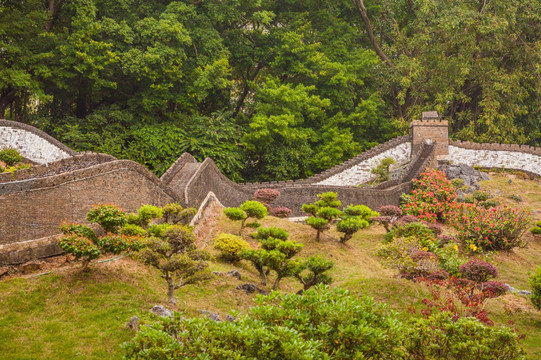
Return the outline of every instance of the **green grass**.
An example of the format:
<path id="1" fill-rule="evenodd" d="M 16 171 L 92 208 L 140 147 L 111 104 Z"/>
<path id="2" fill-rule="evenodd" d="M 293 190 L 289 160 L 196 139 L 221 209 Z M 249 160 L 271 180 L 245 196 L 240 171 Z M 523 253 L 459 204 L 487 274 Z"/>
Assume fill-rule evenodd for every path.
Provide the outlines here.
<path id="1" fill-rule="evenodd" d="M 207 310 L 219 313 L 223 318 L 233 310 L 245 312 L 253 305 L 253 296 L 235 289 L 237 285 L 247 282 L 258 284 L 258 274 L 247 262 L 231 264 L 217 258 L 211 264 L 211 271 L 239 270 L 243 277 L 242 282 L 228 276 L 218 276 L 204 284 L 187 286 L 176 291 L 177 305 L 167 305 L 166 284 L 156 270 L 144 266 L 134 259 L 125 258 L 92 266 L 91 273 L 81 274 L 78 267 L 58 269 L 52 274 L 35 277 L 6 279 L 0 283 L 0 359 L 117 359 L 124 355 L 120 345 L 133 337 L 133 332 L 125 327 L 132 315 L 137 315 L 144 322 L 150 322 L 154 318 L 147 310 L 157 303 L 192 316 L 201 316 L 199 310 Z M 421 300 L 429 294 L 425 285 L 398 278 L 396 272 L 382 267 L 375 253 L 383 237 L 384 229 L 377 225 L 358 233 L 345 245 L 338 243 L 338 233 L 332 231 L 323 235 L 321 242 L 315 242 L 315 231 L 308 226 L 270 217 L 263 221 L 265 226 L 274 225 L 285 228 L 294 239 L 306 245 L 298 256 L 323 255 L 336 263 L 330 274 L 335 279 L 332 286 L 345 288 L 360 296 L 368 295 L 388 304 L 390 308 L 400 311 L 402 320 L 412 315 L 407 311 L 413 306 L 418 309 L 422 307 Z M 527 298 L 507 295 L 490 301 L 487 307 L 491 317 L 499 325 L 506 325 L 511 320 L 519 332 L 527 335 L 522 344 L 528 352 L 528 359 L 541 359 L 541 312 L 534 309 Z M 541 258 L 541 240 L 527 233 L 528 247 L 508 252 L 488 255 L 491 262 L 496 263 L 500 274 L 499 280 L 521 289 L 530 289 L 527 280 L 528 272 L 533 271 Z M 482 183 L 485 189 L 502 189 L 500 200 L 519 206 L 529 207 L 534 214 L 541 208 L 540 188 L 535 182 L 514 178 L 510 187 L 506 176 L 493 175 L 493 180 Z M 220 216 L 210 236 L 199 243 L 217 257 L 219 253 L 212 248 L 212 239 L 221 232 L 238 232 L 239 224 Z M 285 278 L 279 287 L 282 292 L 295 292 L 302 287 L 297 281 Z M 505 196 L 518 192 L 525 201 L 518 204 Z M 246 228 L 245 236 L 252 231 Z M 249 242 L 256 243 L 248 237 Z"/>

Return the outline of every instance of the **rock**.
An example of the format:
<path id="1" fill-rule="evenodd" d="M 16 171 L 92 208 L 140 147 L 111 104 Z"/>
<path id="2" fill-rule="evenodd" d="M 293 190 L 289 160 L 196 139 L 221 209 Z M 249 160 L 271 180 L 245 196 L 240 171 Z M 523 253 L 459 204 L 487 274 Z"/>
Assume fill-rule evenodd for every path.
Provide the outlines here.
<path id="1" fill-rule="evenodd" d="M 526 296 L 530 296 L 533 294 L 529 291 L 523 290 L 519 290 L 518 293 L 520 295 Z"/>
<path id="2" fill-rule="evenodd" d="M 136 316 L 132 316 L 132 317 L 127 325 L 128 328 L 137 332 L 140 328 L 140 319 Z"/>
<path id="3" fill-rule="evenodd" d="M 237 270 L 232 270 L 226 273 L 226 274 L 233 277 L 239 279 L 237 280 L 241 280 L 241 275 L 239 271 Z"/>
<path id="4" fill-rule="evenodd" d="M 28 274 L 36 271 L 41 269 L 42 263 L 38 261 L 32 261 L 21 265 L 20 270 L 23 274 Z"/>
<path id="5" fill-rule="evenodd" d="M 158 316 L 163 317 L 168 317 L 172 316 L 172 312 L 168 309 L 161 305 L 154 305 L 149 311 L 153 313 Z"/>
<path id="6" fill-rule="evenodd" d="M 508 184 L 512 184 L 512 180 L 510 178 L 508 181 Z"/>
<path id="7" fill-rule="evenodd" d="M 226 321 L 231 322 L 233 322 L 235 319 L 232 315 L 228 314 L 226 318 Z"/>
<path id="8" fill-rule="evenodd" d="M 219 276 L 227 275 L 238 279 L 239 280 L 241 280 L 241 275 L 239 271 L 237 270 L 230 270 L 232 271 L 224 272 L 214 271 L 213 274 Z"/>
<path id="9" fill-rule="evenodd" d="M 504 284 L 508 289 L 509 291 L 513 293 L 518 291 L 517 290 L 517 289 L 513 287 L 508 284 Z"/>
<path id="10" fill-rule="evenodd" d="M 459 177 L 460 173 L 460 169 L 455 167 L 449 167 L 446 171 L 447 178 L 449 179 L 453 179 Z"/>
<path id="11" fill-rule="evenodd" d="M 5 276 L 3 275 L 8 275 L 9 271 L 9 268 L 7 267 L 0 267 L 0 277 Z"/>
<path id="12" fill-rule="evenodd" d="M 267 293 L 265 290 L 261 289 L 255 285 L 254 284 L 246 283 L 236 287 L 236 289 L 245 291 L 247 295 L 248 294 L 251 294 L 257 291 L 258 293 L 266 295 Z"/>
<path id="13" fill-rule="evenodd" d="M 208 315 L 208 317 L 212 320 L 217 322 L 221 322 L 222 321 L 219 315 L 220 314 L 215 313 L 205 310 L 198 310 L 203 314 Z"/>

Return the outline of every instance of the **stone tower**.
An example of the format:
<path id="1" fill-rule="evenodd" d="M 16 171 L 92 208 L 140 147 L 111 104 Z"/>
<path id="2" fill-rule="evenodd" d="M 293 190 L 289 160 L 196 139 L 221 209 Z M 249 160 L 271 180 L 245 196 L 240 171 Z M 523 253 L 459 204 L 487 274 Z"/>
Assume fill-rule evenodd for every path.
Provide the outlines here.
<path id="1" fill-rule="evenodd" d="M 446 120 L 440 120 L 437 111 L 431 111 L 427 112 L 422 112 L 422 120 L 415 120 L 410 123 L 410 132 L 412 140 L 412 154 L 416 152 L 422 145 L 426 141 L 436 142 L 436 155 L 438 160 L 443 160 L 447 159 L 449 152 L 448 121 Z"/>

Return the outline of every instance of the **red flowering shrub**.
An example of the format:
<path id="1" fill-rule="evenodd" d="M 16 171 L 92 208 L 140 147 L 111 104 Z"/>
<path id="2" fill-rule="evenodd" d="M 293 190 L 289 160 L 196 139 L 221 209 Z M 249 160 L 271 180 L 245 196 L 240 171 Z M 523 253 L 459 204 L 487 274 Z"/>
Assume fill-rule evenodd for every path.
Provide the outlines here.
<path id="1" fill-rule="evenodd" d="M 421 301 L 427 307 L 421 311 L 424 316 L 428 317 L 433 314 L 434 310 L 441 312 L 451 312 L 454 322 L 463 317 L 474 317 L 484 324 L 491 326 L 495 323 L 488 318 L 488 313 L 484 310 L 485 300 L 499 296 L 505 293 L 502 288 L 503 284 L 496 282 L 483 283 L 484 286 L 466 279 L 461 279 L 452 276 L 448 279 L 443 280 L 437 279 L 430 280 L 425 278 L 426 284 L 430 287 L 431 293 L 431 299 L 426 298 Z"/>
<path id="2" fill-rule="evenodd" d="M 281 218 L 285 218 L 291 215 L 292 210 L 286 207 L 281 206 L 279 207 L 273 208 L 271 204 L 281 193 L 277 190 L 266 188 L 262 188 L 264 189 L 259 189 L 255 191 L 253 195 L 256 200 L 261 203 L 267 208 L 269 215 L 274 216 Z"/>
<path id="3" fill-rule="evenodd" d="M 525 245 L 521 237 L 527 229 L 530 222 L 530 214 L 524 210 L 512 208 L 506 205 L 502 205 L 486 209 L 482 207 L 471 204 L 458 204 L 450 215 L 450 223 L 457 231 L 457 237 L 466 248 L 476 252 L 500 250 L 507 250 Z"/>
<path id="4" fill-rule="evenodd" d="M 422 220 L 433 223 L 437 221 L 443 222 L 448 214 L 455 205 L 457 196 L 455 187 L 452 184 L 446 177 L 445 173 L 437 170 L 430 170 L 420 174 L 420 178 L 412 180 L 413 185 L 413 189 L 411 193 L 408 197 L 408 201 L 401 206 L 405 214 L 413 215 Z"/>
<path id="5" fill-rule="evenodd" d="M 492 264 L 482 260 L 474 259 L 464 264 L 459 267 L 459 271 L 462 276 L 467 279 L 473 281 L 477 283 L 481 283 L 486 282 L 491 279 L 497 277 L 498 273 L 496 267 Z"/>
<path id="6" fill-rule="evenodd" d="M 507 293 L 508 289 L 507 284 L 506 286 L 503 282 L 495 281 L 487 281 L 482 283 L 477 286 L 479 290 L 480 290 L 488 296 L 486 297 L 493 298 L 498 297 Z"/>
<path id="7" fill-rule="evenodd" d="M 402 216 L 402 211 L 399 207 L 392 205 L 384 205 L 379 210 L 380 216 L 372 218 L 373 220 L 378 222 L 382 224 L 389 233 L 391 226 L 393 226 L 396 221 Z"/>
<path id="8" fill-rule="evenodd" d="M 292 211 L 292 210 L 286 207 L 275 207 L 277 208 L 272 208 L 269 212 L 270 215 L 273 216 L 281 218 L 286 218 L 291 215 Z"/>
<path id="9" fill-rule="evenodd" d="M 281 193 L 277 190 L 266 188 L 262 189 L 259 189 L 254 192 L 254 198 L 259 201 L 265 203 L 270 203 L 274 201 L 280 194 Z"/>

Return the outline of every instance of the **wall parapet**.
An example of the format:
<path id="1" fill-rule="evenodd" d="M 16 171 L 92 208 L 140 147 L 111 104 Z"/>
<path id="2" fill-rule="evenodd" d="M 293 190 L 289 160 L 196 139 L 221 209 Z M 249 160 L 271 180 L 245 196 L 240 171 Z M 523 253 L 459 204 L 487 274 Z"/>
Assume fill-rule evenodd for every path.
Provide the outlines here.
<path id="1" fill-rule="evenodd" d="M 510 144 L 488 143 L 475 143 L 466 141 L 454 140 L 449 140 L 449 146 L 454 146 L 459 148 L 475 150 L 503 151 L 520 152 L 535 155 L 541 156 L 541 147 L 533 147 L 528 145 Z"/>
<path id="2" fill-rule="evenodd" d="M 184 152 L 167 170 L 160 178 L 160 180 L 167 184 L 171 182 L 171 181 L 179 171 L 183 168 L 185 164 L 190 163 L 197 163 L 197 161 L 190 153 Z"/>

